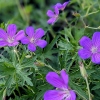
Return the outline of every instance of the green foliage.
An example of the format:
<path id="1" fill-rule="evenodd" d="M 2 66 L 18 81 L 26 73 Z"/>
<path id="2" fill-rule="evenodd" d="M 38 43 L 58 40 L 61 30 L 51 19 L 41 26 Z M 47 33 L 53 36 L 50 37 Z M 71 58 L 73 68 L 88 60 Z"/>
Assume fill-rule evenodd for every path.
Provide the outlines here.
<path id="1" fill-rule="evenodd" d="M 77 100 L 89 100 L 88 97 L 88 92 L 86 83 L 84 79 L 81 75 L 79 67 L 80 67 L 79 62 L 83 62 L 84 66 L 86 69 L 88 75 L 88 79 L 90 88 L 91 96 L 93 100 L 100 100 L 100 66 L 95 64 L 91 63 L 90 59 L 88 60 L 81 60 L 78 55 L 78 50 L 80 49 L 79 42 L 80 38 L 83 36 L 88 36 L 91 38 L 92 34 L 96 31 L 100 31 L 100 17 L 99 19 L 100 13 L 100 0 L 70 0 L 69 4 L 66 6 L 65 10 L 61 12 L 57 21 L 54 25 L 48 25 L 47 22 L 48 18 L 46 14 L 48 9 L 53 9 L 53 5 L 54 5 L 59 2 L 63 3 L 66 1 L 62 0 L 8 0 L 0 0 L 0 28 L 6 30 L 8 24 L 9 24 L 13 23 L 17 25 L 18 29 L 18 30 L 23 29 L 24 31 L 27 26 L 32 26 L 36 29 L 40 27 L 44 29 L 45 33 L 44 39 L 48 42 L 47 46 L 43 49 L 37 47 L 37 51 L 33 52 L 28 51 L 27 46 L 20 43 L 19 44 L 18 46 L 12 47 L 0 47 L 0 100 L 43 100 L 43 96 L 46 91 L 50 90 L 55 88 L 48 83 L 47 82 L 45 78 L 47 73 L 51 71 L 55 71 L 59 73 L 62 69 L 65 69 L 67 73 L 68 73 L 70 78 L 69 83 L 70 88 L 76 92 L 77 96 Z"/>

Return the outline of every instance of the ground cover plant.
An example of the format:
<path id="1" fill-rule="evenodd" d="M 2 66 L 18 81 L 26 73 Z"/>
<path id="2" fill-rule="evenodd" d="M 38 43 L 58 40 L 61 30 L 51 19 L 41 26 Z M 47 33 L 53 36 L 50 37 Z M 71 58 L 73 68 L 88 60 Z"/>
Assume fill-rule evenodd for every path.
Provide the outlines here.
<path id="1" fill-rule="evenodd" d="M 100 0 L 42 0 L 0 0 L 0 100 L 100 100 L 100 66 L 99 68 L 100 62 L 100 17 L 99 19 L 100 13 Z"/>

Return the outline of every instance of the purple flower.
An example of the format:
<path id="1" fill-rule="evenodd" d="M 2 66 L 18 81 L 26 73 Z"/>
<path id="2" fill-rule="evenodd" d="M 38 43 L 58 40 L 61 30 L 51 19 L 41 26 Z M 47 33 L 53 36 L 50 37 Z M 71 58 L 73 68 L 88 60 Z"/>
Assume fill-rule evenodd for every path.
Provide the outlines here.
<path id="1" fill-rule="evenodd" d="M 68 79 L 68 74 L 65 74 L 67 73 L 63 70 L 62 69 L 60 74 L 62 75 L 60 77 L 57 73 L 53 72 L 49 72 L 46 76 L 46 79 L 48 83 L 49 83 L 55 87 L 57 88 L 54 90 L 49 90 L 45 92 L 44 96 L 44 100 L 76 100 L 76 95 L 74 91 L 69 88 L 68 84 L 69 78 Z"/>
<path id="2" fill-rule="evenodd" d="M 23 44 L 28 44 L 28 48 L 29 50 L 34 52 L 36 50 L 36 46 L 40 46 L 38 47 L 43 48 L 47 45 L 47 42 L 44 40 L 39 39 L 42 38 L 44 35 L 44 30 L 42 28 L 38 28 L 35 32 L 34 29 L 32 26 L 30 26 L 26 28 L 26 33 L 28 36 L 23 38 L 21 41 Z"/>
<path id="3" fill-rule="evenodd" d="M 78 51 L 78 55 L 83 59 L 86 59 L 91 57 L 92 62 L 98 64 L 100 63 L 100 32 L 95 32 L 93 35 L 92 40 L 89 40 L 91 39 L 86 36 L 83 36 L 80 40 L 79 42 L 80 44 L 83 48 L 82 48 Z"/>
<path id="4" fill-rule="evenodd" d="M 55 5 L 58 9 L 63 11 L 68 3 L 69 3 L 69 1 L 62 4 L 60 3 L 58 3 Z"/>
<path id="5" fill-rule="evenodd" d="M 6 46 L 14 46 L 18 45 L 19 42 L 18 41 L 22 39 L 24 36 L 24 30 L 20 30 L 16 35 L 17 29 L 17 28 L 15 24 L 9 24 L 7 28 L 7 32 L 4 30 L 0 28 L 0 45 L 1 47 Z"/>
<path id="6" fill-rule="evenodd" d="M 48 10 L 47 12 L 47 16 L 51 17 L 50 18 L 47 22 L 48 24 L 52 24 L 53 25 L 56 21 L 58 19 L 59 11 L 57 7 L 54 7 L 54 13 L 52 10 Z"/>

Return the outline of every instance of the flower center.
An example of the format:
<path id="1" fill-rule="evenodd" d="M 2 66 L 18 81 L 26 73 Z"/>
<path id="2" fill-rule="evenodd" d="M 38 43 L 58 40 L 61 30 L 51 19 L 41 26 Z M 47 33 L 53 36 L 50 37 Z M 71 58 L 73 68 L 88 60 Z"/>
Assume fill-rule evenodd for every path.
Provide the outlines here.
<path id="1" fill-rule="evenodd" d="M 70 97 L 70 91 L 67 89 L 63 89 L 62 94 L 63 92 L 63 99 L 61 100 L 65 100 Z"/>
<path id="2" fill-rule="evenodd" d="M 14 41 L 14 39 L 10 37 L 8 37 L 7 40 L 8 43 L 13 43 Z"/>
<path id="3" fill-rule="evenodd" d="M 34 43 L 35 39 L 32 37 L 30 40 L 31 43 Z"/>
<path id="4" fill-rule="evenodd" d="M 94 45 L 91 49 L 91 52 L 94 53 L 92 54 L 97 53 L 97 47 L 94 47 Z"/>
<path id="5" fill-rule="evenodd" d="M 58 18 L 58 14 L 57 16 L 55 13 L 54 18 Z"/>

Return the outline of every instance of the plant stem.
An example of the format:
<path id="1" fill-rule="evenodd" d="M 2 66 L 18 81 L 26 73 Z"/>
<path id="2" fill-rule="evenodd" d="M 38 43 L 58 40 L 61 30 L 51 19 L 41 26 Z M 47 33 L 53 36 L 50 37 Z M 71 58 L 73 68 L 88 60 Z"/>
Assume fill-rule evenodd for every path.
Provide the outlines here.
<path id="1" fill-rule="evenodd" d="M 18 60 L 20 64 L 20 59 L 17 51 L 15 47 L 14 50 L 14 51 L 18 59 Z"/>
<path id="2" fill-rule="evenodd" d="M 87 86 L 89 98 L 89 100 L 92 100 L 90 90 L 88 80 L 86 76 L 85 79 Z"/>
<path id="3" fill-rule="evenodd" d="M 86 17 L 95 13 L 99 12 L 100 10 L 96 10 L 98 11 L 92 12 L 81 17 Z"/>
<path id="4" fill-rule="evenodd" d="M 80 19 L 86 29 L 86 25 L 84 21 L 82 16 L 81 15 Z"/>
<path id="5" fill-rule="evenodd" d="M 45 64 L 45 66 L 57 73 L 59 73 L 59 72 L 49 65 Z"/>
<path id="6" fill-rule="evenodd" d="M 96 27 L 91 27 L 86 25 L 84 21 L 82 16 L 81 15 L 80 19 L 83 24 L 85 28 L 94 29 L 100 29 L 100 26 Z"/>
<path id="7" fill-rule="evenodd" d="M 50 25 L 50 34 L 51 34 L 54 39 L 56 36 L 53 31 L 52 27 Z"/>
<path id="8" fill-rule="evenodd" d="M 100 29 L 100 25 L 99 27 L 93 27 L 85 26 L 85 28 L 94 29 Z"/>

